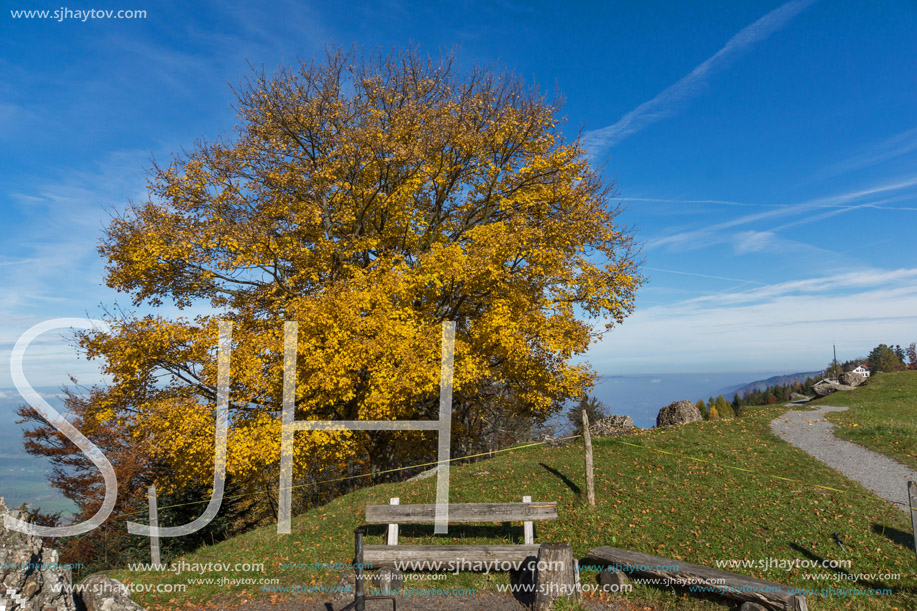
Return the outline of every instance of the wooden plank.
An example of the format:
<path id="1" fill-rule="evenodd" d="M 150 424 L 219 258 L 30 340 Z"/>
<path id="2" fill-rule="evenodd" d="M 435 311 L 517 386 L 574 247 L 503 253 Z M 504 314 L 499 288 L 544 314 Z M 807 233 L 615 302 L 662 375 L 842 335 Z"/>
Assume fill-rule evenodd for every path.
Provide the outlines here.
<path id="1" fill-rule="evenodd" d="M 596 503 L 595 498 L 593 460 L 593 449 L 591 439 L 591 433 L 589 429 L 590 424 L 586 410 L 582 410 L 583 433 L 585 444 L 585 466 L 586 476 L 587 498 L 588 503 L 594 507 Z"/>
<path id="2" fill-rule="evenodd" d="M 398 545 L 399 529 L 398 524 L 393 523 L 388 525 L 387 540 L 387 545 Z M 395 497 L 390 499 L 390 505 L 400 505 L 400 497 Z"/>
<path id="3" fill-rule="evenodd" d="M 449 523 L 513 522 L 556 519 L 558 515 L 556 502 L 534 502 L 530 503 L 483 503 L 449 504 Z M 420 504 L 418 505 L 367 505 L 365 512 L 366 524 L 413 524 L 434 523 L 435 504 Z"/>
<path id="4" fill-rule="evenodd" d="M 495 562 L 520 563 L 528 557 L 538 557 L 539 545 L 399 545 L 395 546 L 381 545 L 365 545 L 363 551 L 363 563 L 376 567 L 392 566 L 396 563 L 426 562 L 431 563 L 440 563 L 445 571 L 451 562 L 453 567 L 469 571 L 475 569 L 464 565 L 478 563 L 490 563 Z M 434 570 L 436 567 L 417 567 L 417 570 Z M 401 566 L 402 570 L 410 570 L 410 567 Z M 486 567 L 482 566 L 477 569 L 483 571 Z M 500 569 L 492 566 L 490 570 Z"/>
<path id="5" fill-rule="evenodd" d="M 696 585 L 706 588 L 708 594 L 718 594 L 732 599 L 757 603 L 769 608 L 779 608 L 791 611 L 807 611 L 805 597 L 797 594 L 788 586 L 690 563 L 611 547 L 599 547 L 588 552 L 587 557 L 590 561 L 608 564 L 626 573 L 656 579 L 669 579 L 674 584 Z"/>
<path id="6" fill-rule="evenodd" d="M 915 556 L 917 556 L 917 483 L 916 483 L 908 479 L 908 493 L 914 540 Z"/>
<path id="7" fill-rule="evenodd" d="M 525 545 L 534 545 L 534 527 L 533 522 L 528 520 L 523 522 L 524 540 Z M 531 503 L 531 496 L 523 496 L 523 503 Z"/>

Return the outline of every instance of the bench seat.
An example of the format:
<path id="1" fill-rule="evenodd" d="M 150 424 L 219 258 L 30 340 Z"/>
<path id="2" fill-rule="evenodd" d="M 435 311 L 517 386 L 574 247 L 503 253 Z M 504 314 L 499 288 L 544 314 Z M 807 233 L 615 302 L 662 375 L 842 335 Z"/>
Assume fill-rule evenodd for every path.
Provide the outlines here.
<path id="1" fill-rule="evenodd" d="M 365 545 L 363 551 L 363 563 L 375 568 L 384 567 L 391 567 L 396 563 L 424 562 L 439 563 L 445 566 L 451 563 L 521 562 L 530 557 L 538 557 L 539 545 L 527 545 L 509 544 L 507 545 Z"/>

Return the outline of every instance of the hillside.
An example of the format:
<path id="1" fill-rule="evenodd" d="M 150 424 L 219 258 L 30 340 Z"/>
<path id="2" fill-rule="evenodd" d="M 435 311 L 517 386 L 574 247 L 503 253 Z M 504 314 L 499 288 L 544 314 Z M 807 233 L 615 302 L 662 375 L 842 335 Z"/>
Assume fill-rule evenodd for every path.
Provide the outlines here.
<path id="1" fill-rule="evenodd" d="M 917 470 L 917 371 L 903 371 L 892 373 L 881 373 L 871 377 L 866 385 L 853 391 L 836 393 L 811 403 L 844 406 L 850 407 L 849 411 L 831 414 L 827 419 L 836 424 L 835 435 L 886 455 Z"/>
<path id="2" fill-rule="evenodd" d="M 631 437 L 595 440 L 597 508 L 586 507 L 579 497 L 584 478 L 581 442 L 558 448 L 539 446 L 504 452 L 492 459 L 454 466 L 451 476 L 452 502 L 516 501 L 523 495 L 558 502 L 560 519 L 536 526 L 536 541 L 567 541 L 580 558 L 591 547 L 610 545 L 715 566 L 716 561 L 748 561 L 756 566 L 738 571 L 801 588 L 893 588 L 889 596 L 810 596 L 811 610 L 917 609 L 917 581 L 914 577 L 909 522 L 904 513 L 769 433 L 768 423 L 786 409 L 782 407 L 749 408 L 749 415 L 739 420 L 703 422 L 676 428 L 646 431 Z M 263 573 L 212 572 L 204 578 L 279 578 L 281 586 L 334 585 L 339 575 L 332 570 L 311 570 L 307 563 L 349 562 L 352 552 L 352 530 L 361 524 L 364 505 L 384 503 L 396 495 L 405 503 L 433 502 L 435 480 L 380 485 L 358 491 L 294 518 L 292 536 L 278 536 L 274 524 L 200 550 L 183 559 L 190 563 L 227 562 L 264 562 Z M 257 586 L 191 585 L 184 594 L 134 594 L 141 603 L 159 609 L 172 609 L 219 597 L 227 602 L 268 595 Z M 850 573 L 902 574 L 902 580 L 831 581 L 837 574 L 827 569 L 762 568 L 756 563 L 774 559 L 851 559 Z M 449 536 L 436 538 L 436 543 L 480 543 L 522 540 L 521 526 L 509 528 L 497 526 L 451 527 Z M 660 603 L 664 608 L 725 611 L 731 607 L 666 590 L 639 586 L 627 597 Z M 506 573 L 487 576 L 463 573 L 435 583 L 436 588 L 467 587 L 492 590 L 496 584 L 509 582 Z M 112 576 L 133 583 L 186 583 L 189 575 L 122 571 Z M 432 526 L 401 529 L 415 543 L 433 543 Z M 370 528 L 368 543 L 382 543 L 383 527 Z M 844 552 L 832 541 L 835 531 L 846 544 Z M 806 580 L 806 572 L 822 575 L 829 581 Z M 594 582 L 595 573 L 583 573 L 584 582 Z"/>
<path id="3" fill-rule="evenodd" d="M 802 383 L 809 378 L 819 378 L 824 373 L 821 371 L 813 371 L 779 375 L 773 376 L 769 378 L 735 386 L 726 387 L 716 393 L 730 398 L 737 393 L 741 397 L 747 392 L 764 390 L 769 387 L 781 385 L 786 386 L 791 385 L 796 382 Z"/>

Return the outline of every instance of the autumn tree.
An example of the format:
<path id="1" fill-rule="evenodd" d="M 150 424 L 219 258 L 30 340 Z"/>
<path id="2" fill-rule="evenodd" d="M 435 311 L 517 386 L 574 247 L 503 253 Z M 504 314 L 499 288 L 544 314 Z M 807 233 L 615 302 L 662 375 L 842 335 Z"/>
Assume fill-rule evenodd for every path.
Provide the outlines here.
<path id="1" fill-rule="evenodd" d="M 150 441 L 151 458 L 172 467 L 160 489 L 177 489 L 212 478 L 218 320 L 233 322 L 228 473 L 238 481 L 252 481 L 275 469 L 279 456 L 284 321 L 297 321 L 296 419 L 349 420 L 435 419 L 438 415 L 440 324 L 456 322 L 453 453 L 467 452 L 495 417 L 523 417 L 541 422 L 591 387 L 595 373 L 575 357 L 632 311 L 640 276 L 632 234 L 620 224 L 612 189 L 590 165 L 580 138 L 565 139 L 559 104 L 513 76 L 481 68 L 460 72 L 449 58 L 437 63 L 412 51 L 363 57 L 332 50 L 325 60 L 252 76 L 237 89 L 238 126 L 232 135 L 201 143 L 151 170 L 147 201 L 134 203 L 112 220 L 98 249 L 107 262 L 106 282 L 152 312 L 143 316 L 125 313 L 107 317 L 113 331 L 82 332 L 79 343 L 113 380 L 86 415 L 100 422 L 117 422 L 133 437 Z M 432 454 L 432 437 L 415 433 L 297 433 L 295 461 L 299 477 L 344 464 L 409 464 Z"/>
<path id="2" fill-rule="evenodd" d="M 725 399 L 722 395 L 718 395 L 715 400 L 714 404 L 718 415 L 721 418 L 730 418 L 735 415 L 733 410 L 730 405 Z"/>
<path id="3" fill-rule="evenodd" d="M 64 408 L 72 423 L 101 449 L 112 465 L 118 481 L 118 494 L 115 509 L 106 521 L 95 529 L 76 537 L 63 537 L 53 542 L 53 546 L 61 550 L 64 562 L 79 562 L 77 571 L 83 575 L 128 562 L 149 560 L 149 541 L 128 535 L 125 524 L 129 519 L 144 521 L 148 511 L 146 499 L 148 487 L 169 467 L 152 459 L 153 454 L 146 446 L 147 441 L 126 436 L 118 421 L 106 421 L 86 416 L 105 390 L 97 388 L 87 392 L 77 386 L 63 389 Z M 48 483 L 77 506 L 74 521 L 81 522 L 96 514 L 102 502 L 103 492 L 98 485 L 100 478 L 95 464 L 74 444 L 57 429 L 49 424 L 28 404 L 16 409 L 23 427 L 24 447 L 29 454 L 47 457 L 52 466 Z M 227 497 L 220 516 L 198 532 L 182 538 L 164 538 L 160 544 L 164 559 L 193 549 L 205 542 L 209 543 L 226 538 L 245 525 L 246 519 L 237 519 L 247 512 L 246 500 L 235 497 L 240 490 L 230 481 Z M 163 526 L 189 523 L 201 511 L 200 498 L 207 498 L 206 486 L 197 485 L 187 487 L 177 493 L 159 495 L 159 520 Z M 37 518 L 53 518 L 47 525 L 61 525 L 60 516 L 42 516 L 39 511 Z"/>

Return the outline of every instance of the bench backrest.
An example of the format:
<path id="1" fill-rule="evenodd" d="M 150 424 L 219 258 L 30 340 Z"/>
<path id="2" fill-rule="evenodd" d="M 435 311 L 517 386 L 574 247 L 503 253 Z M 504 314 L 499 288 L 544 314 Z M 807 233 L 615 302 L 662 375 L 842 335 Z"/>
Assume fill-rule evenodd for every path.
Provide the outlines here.
<path id="1" fill-rule="evenodd" d="M 525 544 L 532 545 L 534 540 L 534 521 L 549 520 L 558 518 L 556 502 L 532 502 L 531 497 L 525 496 L 522 503 L 449 503 L 449 523 L 465 523 L 510 522 L 519 521 L 523 522 Z M 367 505 L 365 512 L 366 524 L 388 524 L 387 545 L 398 545 L 398 524 L 419 524 L 434 523 L 436 504 L 400 505 L 398 498 L 392 498 L 389 505 Z"/>
<path id="2" fill-rule="evenodd" d="M 558 515 L 556 502 L 530 502 L 526 503 L 449 503 L 448 523 L 519 522 L 556 519 Z M 434 522 L 436 504 L 408 505 L 391 505 L 370 505 L 366 507 L 365 516 L 367 524 L 421 524 Z"/>

